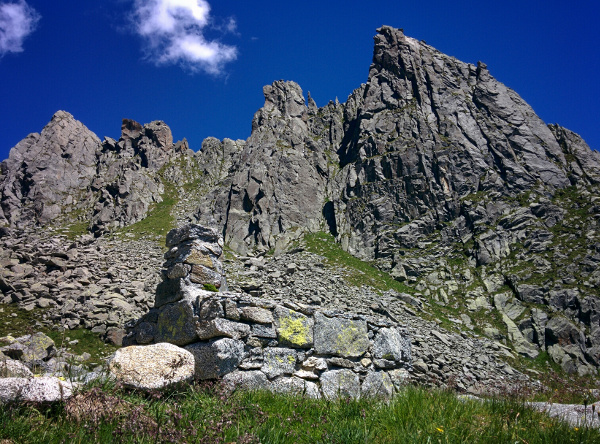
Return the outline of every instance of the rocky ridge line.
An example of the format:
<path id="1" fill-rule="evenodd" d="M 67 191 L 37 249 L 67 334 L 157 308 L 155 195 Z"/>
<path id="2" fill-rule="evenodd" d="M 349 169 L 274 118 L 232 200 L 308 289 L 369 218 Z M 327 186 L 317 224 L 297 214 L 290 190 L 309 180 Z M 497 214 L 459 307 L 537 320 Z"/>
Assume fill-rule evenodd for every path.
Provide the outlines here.
<path id="1" fill-rule="evenodd" d="M 143 125 L 125 119 L 120 140 L 105 139 L 102 143 L 70 115 L 60 111 L 40 134 L 25 138 L 2 164 L 0 187 L 4 225 L 21 226 L 36 223 L 66 224 L 78 221 L 99 235 L 144 218 L 161 202 L 168 202 L 179 223 L 187 221 L 195 206 L 195 219 L 223 230 L 227 246 L 244 255 L 282 254 L 308 232 L 329 231 L 348 252 L 377 265 L 440 310 L 460 313 L 462 322 L 531 358 L 544 351 L 567 372 L 593 375 L 600 364 L 600 289 L 599 158 L 579 136 L 557 125 L 545 125 L 516 93 L 495 80 L 485 64 L 465 64 L 389 27 L 381 27 L 375 38 L 374 57 L 366 83 L 355 90 L 344 104 L 334 101 L 320 108 L 293 82 L 278 81 L 264 88 L 265 104 L 254 116 L 251 137 L 245 141 L 206 139 L 202 150 L 192 156 L 184 142 L 173 144 L 168 128 L 161 121 Z M 15 294 L 10 272 L 2 283 L 3 290 Z M 55 184 L 49 171 L 68 175 L 64 184 Z M 14 254 L 8 269 L 28 261 Z M 47 167 L 43 153 L 54 153 Z M 92 152 L 96 158 L 95 173 L 91 173 Z"/>

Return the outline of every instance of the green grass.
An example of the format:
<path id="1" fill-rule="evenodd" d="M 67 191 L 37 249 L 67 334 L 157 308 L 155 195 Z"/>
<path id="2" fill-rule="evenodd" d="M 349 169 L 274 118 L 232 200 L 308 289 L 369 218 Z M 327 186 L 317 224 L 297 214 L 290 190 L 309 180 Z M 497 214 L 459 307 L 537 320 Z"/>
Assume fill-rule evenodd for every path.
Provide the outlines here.
<path id="1" fill-rule="evenodd" d="M 35 325 L 36 321 L 40 320 L 45 310 L 37 308 L 29 312 L 18 308 L 14 305 L 0 304 L 0 326 L 0 338 L 9 335 L 16 337 L 34 333 L 39 331 L 47 335 L 54 341 L 57 348 L 62 346 L 69 347 L 69 352 L 80 355 L 87 351 L 91 356 L 89 364 L 93 363 L 100 364 L 105 358 L 116 350 L 116 347 L 106 343 L 96 334 L 84 328 L 80 328 L 72 330 L 59 331 L 45 326 L 40 327 Z M 69 345 L 68 341 L 78 340 L 78 343 L 74 345 Z"/>
<path id="2" fill-rule="evenodd" d="M 393 279 L 390 275 L 355 257 L 343 250 L 340 245 L 336 243 L 332 235 L 324 232 L 318 232 L 305 234 L 304 240 L 307 250 L 313 253 L 323 256 L 330 265 L 346 268 L 349 273 L 345 280 L 350 284 L 357 286 L 367 285 L 381 291 L 386 291 L 391 289 L 405 293 L 412 293 L 415 291 L 410 287 Z"/>
<path id="3" fill-rule="evenodd" d="M 55 343 L 57 347 L 68 346 L 70 352 L 79 355 L 88 352 L 91 356 L 89 360 L 86 364 L 102 364 L 106 358 L 116 351 L 118 347 L 104 342 L 99 335 L 84 328 L 78 328 L 78 329 L 62 331 L 52 330 L 46 330 L 45 332 Z M 77 344 L 69 345 L 68 342 L 78 340 Z"/>
<path id="4" fill-rule="evenodd" d="M 527 408 L 520 401 L 459 399 L 450 392 L 409 387 L 388 403 L 372 400 L 315 400 L 289 395 L 277 395 L 265 392 L 236 392 L 229 396 L 217 385 L 190 385 L 177 392 L 143 395 L 112 388 L 97 388 L 85 391 L 63 404 L 47 407 L 36 405 L 0 406 L 0 439 L 21 443 L 73 443 L 104 442 L 141 443 L 164 442 L 225 443 L 513 443 L 567 443 L 600 442 L 600 433 L 597 429 L 575 428 Z"/>
<path id="5" fill-rule="evenodd" d="M 119 230 L 120 235 L 130 233 L 136 239 L 147 236 L 164 239 L 167 233 L 175 227 L 175 219 L 171 212 L 177 201 L 177 191 L 175 186 L 164 180 L 164 187 L 165 191 L 162 195 L 162 201 L 156 204 L 148 213 L 147 217 L 138 222 Z"/>
<path id="6" fill-rule="evenodd" d="M 217 292 L 219 291 L 214 284 L 203 284 L 204 290 L 213 292 Z"/>
<path id="7" fill-rule="evenodd" d="M 71 240 L 75 240 L 82 235 L 89 234 L 89 227 L 90 223 L 88 219 L 84 221 L 77 221 L 66 225 L 58 230 L 59 233 L 64 234 L 67 238 Z"/>
<path id="8" fill-rule="evenodd" d="M 41 319 L 45 311 L 45 310 L 38 308 L 31 311 L 26 311 L 18 308 L 16 304 L 0 304 L 0 337 L 10 335 L 14 336 L 28 334 L 38 330 L 38 327 L 34 326 L 36 322 Z"/>

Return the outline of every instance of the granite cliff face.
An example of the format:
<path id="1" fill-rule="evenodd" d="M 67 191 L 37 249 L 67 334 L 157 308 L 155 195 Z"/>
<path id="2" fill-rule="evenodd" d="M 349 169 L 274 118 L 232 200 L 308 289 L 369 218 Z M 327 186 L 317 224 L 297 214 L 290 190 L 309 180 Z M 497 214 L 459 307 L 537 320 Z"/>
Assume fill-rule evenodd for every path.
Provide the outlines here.
<path id="1" fill-rule="evenodd" d="M 0 221 L 13 226 L 19 226 L 34 223 L 46 224 L 62 213 L 61 205 L 67 207 L 73 204 L 91 183 L 91 178 L 96 174 L 96 152 L 102 144 L 97 136 L 66 112 L 58 111 L 40 134 L 31 134 L 16 145 L 10 152 L 9 158 L 2 163 L 2 180 L 0 185 L 2 193 Z"/>
<path id="2" fill-rule="evenodd" d="M 341 107 L 327 106 L 323 118 L 313 101 L 305 104 L 301 88 L 293 82 L 278 81 L 264 88 L 265 104 L 255 115 L 252 124 L 252 134 L 234 160 L 224 181 L 216 187 L 206 198 L 212 205 L 203 202 L 199 207 L 197 218 L 205 223 L 213 223 L 223 228 L 226 243 L 234 250 L 244 253 L 256 249 L 265 251 L 271 248 L 283 249 L 304 230 L 317 231 L 322 228 L 323 214 L 323 205 L 327 198 L 327 184 L 331 173 L 328 158 L 332 146 L 341 142 L 341 130 L 337 133 L 326 128 L 326 122 L 337 109 L 341 120 Z M 199 157 L 214 165 L 210 152 Z"/>
<path id="3" fill-rule="evenodd" d="M 99 236 L 144 219 L 162 201 L 173 201 L 170 211 L 177 221 L 193 220 L 221 231 L 228 249 L 244 255 L 280 254 L 302 245 L 305 233 L 324 231 L 331 233 L 346 252 L 372 263 L 409 287 L 415 297 L 440 307 L 458 324 L 510 345 L 517 353 L 533 358 L 543 351 L 569 372 L 592 373 L 600 364 L 600 230 L 600 154 L 591 150 L 579 136 L 557 125 L 546 125 L 516 93 L 493 78 L 484 63 L 465 64 L 389 27 L 381 27 L 376 35 L 373 60 L 366 83 L 357 88 L 344 103 L 332 102 L 321 108 L 293 82 L 277 81 L 263 89 L 266 104 L 253 117 L 251 137 L 245 141 L 206 139 L 198 153 L 189 152 L 185 141 L 174 144 L 169 128 L 161 121 L 143 125 L 124 119 L 120 141 L 106 138 L 103 142 L 67 113 L 58 112 L 44 130 L 21 141 L 2 164 L 0 224 L 20 228 L 81 222 Z"/>

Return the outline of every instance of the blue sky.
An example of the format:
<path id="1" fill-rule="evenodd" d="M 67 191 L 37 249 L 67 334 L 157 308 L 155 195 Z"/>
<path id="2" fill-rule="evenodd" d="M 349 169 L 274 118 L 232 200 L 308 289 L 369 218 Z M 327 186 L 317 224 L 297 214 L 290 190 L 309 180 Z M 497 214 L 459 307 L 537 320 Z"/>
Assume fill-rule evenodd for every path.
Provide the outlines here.
<path id="1" fill-rule="evenodd" d="M 244 139 L 250 135 L 252 115 L 263 103 L 262 87 L 278 79 L 294 80 L 322 106 L 338 97 L 341 102 L 367 78 L 376 28 L 384 24 L 404 29 L 406 33 L 466 62 L 484 61 L 496 78 L 518 92 L 547 123 L 558 123 L 580 134 L 594 149 L 600 149 L 600 57 L 599 6 L 597 1 L 512 1 L 495 2 L 431 0 L 427 2 L 307 0 L 297 2 L 237 0 L 108 0 L 98 1 L 66 0 L 0 0 L 0 159 L 7 158 L 9 149 L 30 132 L 39 132 L 57 109 L 67 110 L 99 136 L 119 137 L 121 118 L 131 118 L 143 123 L 163 119 L 172 129 L 176 140 L 186 137 L 196 151 L 205 137 Z M 15 16 L 15 7 L 22 7 L 20 16 Z"/>

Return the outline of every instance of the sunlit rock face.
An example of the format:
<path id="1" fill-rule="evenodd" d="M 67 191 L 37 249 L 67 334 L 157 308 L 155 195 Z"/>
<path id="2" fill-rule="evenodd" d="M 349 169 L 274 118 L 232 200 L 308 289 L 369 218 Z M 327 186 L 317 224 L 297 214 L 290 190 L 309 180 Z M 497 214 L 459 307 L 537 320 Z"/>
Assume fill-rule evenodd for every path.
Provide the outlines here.
<path id="1" fill-rule="evenodd" d="M 546 125 L 516 93 L 495 79 L 485 63 L 465 64 L 403 34 L 401 30 L 383 26 L 377 31 L 372 62 L 367 79 L 342 103 L 333 100 L 321 108 L 292 81 L 277 81 L 263 88 L 265 102 L 252 119 L 252 135 L 245 141 L 206 139 L 197 153 L 190 152 L 185 141 L 174 143 L 170 129 L 160 120 L 144 125 L 125 118 L 119 139 L 99 139 L 69 114 L 59 111 L 40 134 L 30 134 L 14 148 L 2 164 L 0 180 L 0 255 L 11 268 L 0 277 L 4 298 L 26 307 L 51 305 L 54 274 L 58 268 L 66 279 L 74 280 L 74 254 L 59 254 L 31 241 L 26 254 L 12 252 L 18 240 L 31 239 L 32 231 L 11 235 L 11 228 L 60 227 L 78 223 L 102 240 L 104 235 L 154 216 L 163 221 L 162 234 L 148 233 L 155 241 L 176 224 L 196 221 L 224 236 L 224 248 L 241 255 L 267 257 L 301 249 L 306 232 L 327 231 L 350 253 L 371 263 L 411 287 L 416 296 L 403 294 L 401 299 L 420 309 L 432 302 L 461 313 L 457 321 L 509 346 L 517 353 L 532 357 L 543 350 L 567 372 L 592 373 L 600 364 L 600 270 L 600 156 L 577 135 L 557 125 Z M 152 285 L 140 285 L 130 291 L 144 296 L 116 304 L 123 314 L 110 320 L 106 311 L 82 310 L 68 322 L 78 326 L 81 319 L 106 334 L 147 304 Z M 199 262 L 170 270 L 170 279 L 181 284 L 180 274 L 220 289 L 221 272 L 210 268 L 207 258 L 197 257 Z M 204 324 L 202 337 L 217 331 L 241 332 L 229 323 Z M 19 283 L 21 279 L 33 279 L 30 267 L 36 267 L 36 286 Z M 156 334 L 149 323 L 139 337 L 146 340 Z M 123 266 L 100 271 L 113 280 Z M 114 302 L 125 297 L 111 289 L 106 297 Z M 90 266 L 95 257 L 92 248 L 84 253 Z M 91 286 L 97 306 L 101 291 Z M 165 305 L 172 302 L 168 292 L 163 294 Z M 61 290 L 57 308 L 67 298 Z M 330 284 L 314 281 L 315 288 Z M 247 291 L 260 291 L 253 283 Z"/>

